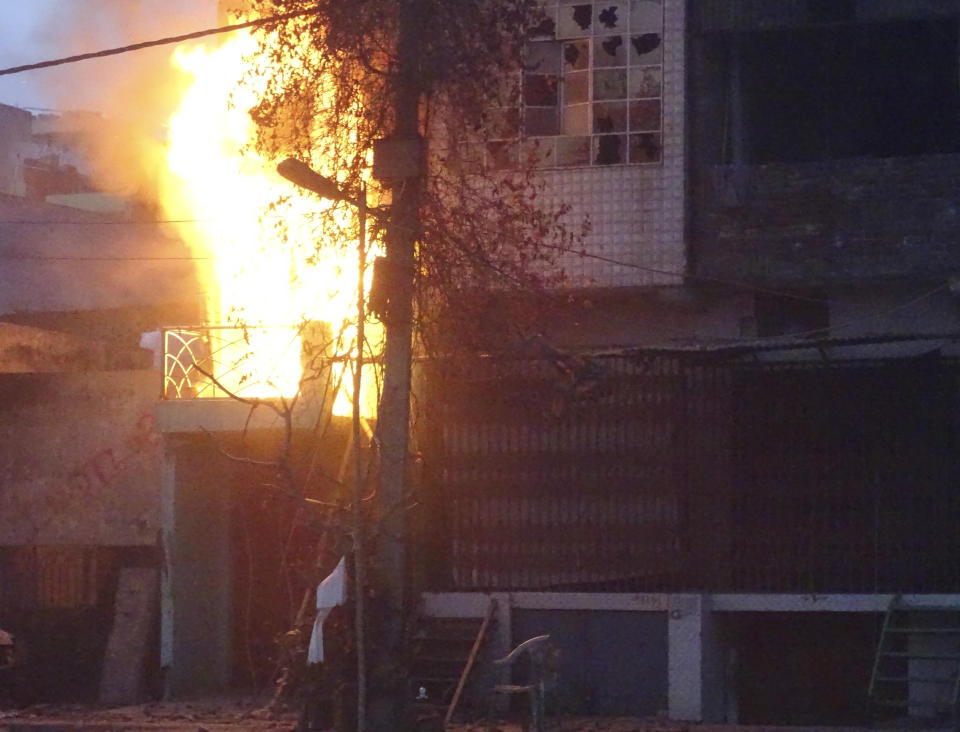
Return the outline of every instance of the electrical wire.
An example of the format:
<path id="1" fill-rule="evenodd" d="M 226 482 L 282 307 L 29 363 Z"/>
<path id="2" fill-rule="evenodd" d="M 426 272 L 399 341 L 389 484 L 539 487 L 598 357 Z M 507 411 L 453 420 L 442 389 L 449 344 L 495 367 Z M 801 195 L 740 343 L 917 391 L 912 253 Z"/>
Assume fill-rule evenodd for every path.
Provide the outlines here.
<path id="1" fill-rule="evenodd" d="M 312 14 L 318 10 L 315 6 L 310 9 L 275 15 L 241 23 L 227 25 L 104 50 L 1 69 L 0 76 L 8 75 L 127 53 L 158 46 L 168 45 L 248 28 L 277 23 Z M 624 261 L 563 246 L 543 245 L 547 248 L 639 271 L 723 285 L 746 291 L 809 302 L 824 303 L 825 299 L 810 297 L 793 292 L 770 289 L 745 282 L 686 272 L 666 270 Z M 215 259 L 211 257 L 59 257 L 0 254 L 0 259 L 15 259 L 45 261 L 199 261 Z M 32 220 L 0 221 L 0 224 L 35 225 L 117 225 L 199 223 L 204 219 L 173 219 L 149 222 L 103 221 L 36 221 Z"/>
<path id="2" fill-rule="evenodd" d="M 736 289 L 803 301 L 823 303 L 827 300 L 813 298 L 790 292 L 761 287 L 742 281 L 730 280 L 650 267 L 576 249 L 552 245 L 543 245 L 551 249 L 632 269 L 674 277 L 719 284 Z M 63 255 L 9 254 L 0 252 L 0 261 L 75 262 L 95 262 L 216 261 L 219 257 L 207 256 L 97 256 Z M 892 309 L 835 326 L 813 329 L 807 332 L 791 335 L 791 337 L 803 337 L 842 330 L 868 320 L 892 314 L 923 300 L 948 286 L 948 284 L 941 284 L 936 287 L 903 304 Z M 51 222 L 35 221 L 0 221 L 0 225 L 27 223 L 31 224 L 132 225 L 150 225 L 210 222 L 214 219 L 169 219 L 137 222 L 129 221 L 55 221 Z M 783 336 L 768 336 L 761 338 L 749 338 L 744 340 L 773 340 Z"/>
<path id="3" fill-rule="evenodd" d="M 118 55 L 159 46 L 176 44 L 209 36 L 282 22 L 316 13 L 317 5 L 309 9 L 280 14 L 245 22 L 201 30 L 179 35 L 92 52 L 0 69 L 0 76 L 11 75 L 41 69 L 76 63 L 88 60 Z"/>
<path id="4" fill-rule="evenodd" d="M 272 16 L 242 23 L 218 27 L 126 46 L 4 69 L 0 69 L 0 76 L 120 54 L 156 46 L 173 44 L 208 36 L 287 20 L 308 15 L 316 12 L 316 6 L 310 9 Z M 655 274 L 721 284 L 739 289 L 787 298 L 819 303 L 823 300 L 791 292 L 774 290 L 746 283 L 683 272 L 665 270 L 623 261 L 566 247 L 543 245 L 547 248 L 624 267 Z M 172 219 L 149 222 L 105 221 L 58 221 L 16 220 L 0 221 L 0 225 L 134 225 L 198 223 L 203 219 Z M 212 259 L 193 257 L 74 257 L 14 256 L 0 254 L 0 259 L 16 259 L 44 261 L 135 261 L 190 261 Z"/>
<path id="5" fill-rule="evenodd" d="M 22 254 L 6 254 L 0 253 L 0 260 L 9 261 L 69 261 L 92 262 L 115 262 L 164 261 L 216 261 L 217 257 L 189 256 L 92 256 L 70 255 L 44 255 Z"/>
<path id="6" fill-rule="evenodd" d="M 552 245 L 544 245 L 549 248 L 584 258 L 593 259 L 628 268 L 669 276 L 710 282 L 742 290 L 818 303 L 827 301 L 808 297 L 794 293 L 756 286 L 748 283 L 650 267 L 576 249 Z M 15 261 L 88 262 L 215 261 L 218 257 L 190 256 L 90 256 L 15 254 L 0 253 L 0 260 Z M 941 284 L 907 301 L 890 309 L 840 324 L 789 335 L 791 339 L 837 332 L 876 318 L 888 316 L 917 304 L 950 285 Z M 210 222 L 214 219 L 168 219 L 139 222 L 127 221 L 56 221 L 52 222 L 34 221 L 0 221 L 0 224 L 13 224 L 28 223 L 32 224 L 131 225 L 150 225 Z M 774 340 L 785 336 L 767 336 L 759 338 L 744 338 L 745 341 Z"/>
<path id="7" fill-rule="evenodd" d="M 147 220 L 42 220 L 21 219 L 0 220 L 0 225 L 68 225 L 91 226 L 115 226 L 119 225 L 130 226 L 140 226 L 171 224 L 202 223 L 210 223 L 216 219 L 204 218 L 193 218 L 191 219 L 169 219 Z"/>
<path id="8" fill-rule="evenodd" d="M 720 284 L 742 290 L 786 298 L 821 303 L 825 300 L 802 295 L 794 292 L 776 290 L 755 285 L 746 282 L 699 275 L 693 273 L 655 268 L 624 261 L 578 249 L 544 244 L 544 247 L 580 257 L 601 261 L 623 267 L 667 276 Z M 216 220 L 207 218 L 195 219 L 166 219 L 135 221 L 118 220 L 104 221 L 58 220 L 51 221 L 35 220 L 0 220 L 0 225 L 67 225 L 90 226 L 141 226 L 175 224 L 210 223 Z M 35 259 L 41 261 L 48 259 L 67 259 L 67 257 L 45 257 L 41 255 L 19 255 L 13 256 L 0 253 L 0 259 Z M 131 257 L 132 260 L 179 259 L 188 261 L 197 260 L 211 260 L 216 258 L 210 257 Z M 74 257 L 78 261 L 122 261 L 125 257 Z"/>
<path id="9" fill-rule="evenodd" d="M 4 69 L 0 69 L 0 76 L 12 74 L 130 52 L 161 45 L 168 45 L 212 35 L 289 20 L 315 13 L 317 8 L 272 16 L 242 23 L 218 27 L 126 46 Z M 824 299 L 807 296 L 794 292 L 771 289 L 745 282 L 686 272 L 673 271 L 642 265 L 559 245 L 542 245 L 546 248 L 635 270 L 655 274 L 717 284 L 757 293 L 809 302 L 824 303 Z M 216 259 L 212 257 L 103 257 L 20 255 L 0 255 L 0 259 L 48 261 L 206 261 Z M 14 220 L 0 221 L 0 225 L 137 225 L 201 223 L 206 219 L 170 219 L 153 221 L 60 221 Z"/>
<path id="10" fill-rule="evenodd" d="M 671 271 L 619 260 L 609 257 L 563 246 L 542 244 L 544 248 L 550 249 L 576 255 L 582 258 L 592 259 L 640 271 L 675 277 L 682 277 L 686 279 L 713 283 L 764 294 L 780 297 L 818 303 L 826 303 L 825 299 L 806 296 L 793 292 L 776 290 L 741 281 L 731 280 L 692 273 Z"/>
<path id="11" fill-rule="evenodd" d="M 767 336 L 748 340 L 774 341 L 778 339 L 785 339 L 794 340 L 819 335 L 836 334 L 836 332 L 880 318 L 885 318 L 910 308 L 917 304 L 942 291 L 949 288 L 949 283 L 942 283 L 913 297 L 907 301 L 886 309 L 846 321 L 837 325 L 814 329 L 797 333 L 792 333 L 785 336 Z M 933 340 L 939 336 L 932 336 Z"/>

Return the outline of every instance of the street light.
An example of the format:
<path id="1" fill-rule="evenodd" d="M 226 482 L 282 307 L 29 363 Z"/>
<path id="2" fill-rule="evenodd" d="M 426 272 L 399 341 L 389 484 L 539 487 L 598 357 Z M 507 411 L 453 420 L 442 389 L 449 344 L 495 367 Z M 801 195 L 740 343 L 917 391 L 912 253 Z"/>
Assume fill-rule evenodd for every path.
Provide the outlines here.
<path id="1" fill-rule="evenodd" d="M 299 186 L 330 200 L 351 202 L 359 208 L 363 207 L 360 202 L 355 201 L 344 192 L 336 182 L 319 174 L 302 161 L 289 157 L 277 164 L 277 171 L 282 177 Z"/>
<path id="2" fill-rule="evenodd" d="M 366 264 L 366 218 L 368 209 L 365 183 L 361 183 L 359 194 L 355 199 L 342 190 L 336 182 L 319 174 L 302 161 L 292 158 L 286 158 L 277 165 L 278 174 L 298 186 L 315 193 L 325 199 L 350 203 L 357 209 L 359 233 L 358 241 L 357 324 L 357 351 L 353 382 L 353 406 L 352 413 L 355 472 L 353 484 L 353 530 L 355 625 L 357 664 L 357 718 L 359 731 L 365 729 L 366 685 L 365 638 L 363 620 L 364 616 L 363 533 L 361 509 L 363 469 L 360 447 L 360 395 L 363 360 L 365 309 L 364 271 Z"/>

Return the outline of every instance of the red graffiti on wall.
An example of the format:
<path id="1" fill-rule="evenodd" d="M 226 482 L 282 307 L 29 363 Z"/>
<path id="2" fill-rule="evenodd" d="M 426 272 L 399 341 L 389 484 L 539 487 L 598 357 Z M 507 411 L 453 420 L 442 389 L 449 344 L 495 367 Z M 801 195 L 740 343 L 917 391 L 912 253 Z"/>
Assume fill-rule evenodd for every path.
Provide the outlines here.
<path id="1" fill-rule="evenodd" d="M 101 449 L 80 464 L 67 475 L 68 488 L 77 492 L 89 492 L 106 488 L 114 481 L 125 465 L 138 455 L 157 447 L 160 440 L 155 428 L 153 414 L 144 412 L 140 414 L 133 426 L 133 430 L 119 446 Z"/>

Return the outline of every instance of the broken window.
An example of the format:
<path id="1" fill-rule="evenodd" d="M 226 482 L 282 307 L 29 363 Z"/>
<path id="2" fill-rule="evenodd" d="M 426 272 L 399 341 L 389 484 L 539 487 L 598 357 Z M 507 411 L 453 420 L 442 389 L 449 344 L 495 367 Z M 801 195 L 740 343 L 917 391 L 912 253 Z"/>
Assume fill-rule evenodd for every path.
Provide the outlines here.
<path id="1" fill-rule="evenodd" d="M 742 94 L 731 92 L 731 104 L 742 95 L 743 126 L 741 144 L 749 163 L 810 161 L 865 156 L 888 157 L 959 152 L 960 92 L 958 74 L 958 35 L 956 19 L 932 21 L 903 21 L 863 24 L 842 24 L 743 34 L 734 49 L 733 63 L 741 68 L 731 73 L 731 79 L 741 78 Z"/>
<path id="2" fill-rule="evenodd" d="M 510 124 L 500 124 L 491 132 L 496 141 L 488 146 L 492 162 L 499 168 L 511 164 L 510 153 L 525 156 L 524 163 L 546 167 L 658 163 L 661 159 L 662 39 L 663 17 L 662 0 L 626 0 L 599 2 L 576 0 L 546 0 L 546 20 L 530 33 L 521 81 L 513 98 L 509 94 L 494 118 L 517 119 L 514 135 Z M 524 137 L 524 145 L 506 148 L 502 141 Z"/>

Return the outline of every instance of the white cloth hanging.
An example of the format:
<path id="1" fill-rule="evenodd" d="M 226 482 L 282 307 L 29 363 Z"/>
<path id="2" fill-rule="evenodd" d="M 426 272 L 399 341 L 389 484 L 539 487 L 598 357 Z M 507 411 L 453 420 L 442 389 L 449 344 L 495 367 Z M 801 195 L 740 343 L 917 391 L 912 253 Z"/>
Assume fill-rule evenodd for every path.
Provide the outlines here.
<path id="1" fill-rule="evenodd" d="M 346 590 L 346 580 L 345 559 L 342 557 L 335 568 L 319 585 L 317 589 L 316 604 L 317 611 L 309 644 L 307 660 L 308 664 L 320 663 L 324 660 L 323 637 L 323 623 L 333 607 L 341 605 L 345 602 Z"/>

